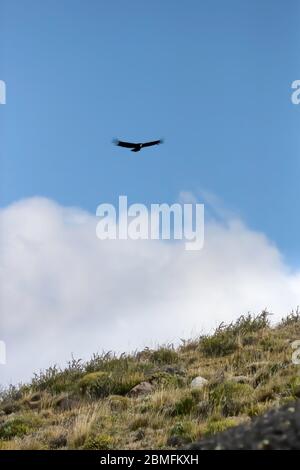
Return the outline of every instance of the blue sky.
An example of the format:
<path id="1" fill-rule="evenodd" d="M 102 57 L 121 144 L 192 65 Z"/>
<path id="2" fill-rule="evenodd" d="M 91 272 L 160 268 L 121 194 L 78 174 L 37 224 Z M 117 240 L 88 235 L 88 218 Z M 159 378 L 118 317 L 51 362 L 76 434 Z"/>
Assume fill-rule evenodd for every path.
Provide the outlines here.
<path id="1" fill-rule="evenodd" d="M 0 250 L 1 322 L 0 340 L 7 345 L 7 366 L 0 369 L 0 383 L 11 383 L 31 377 L 33 372 L 55 363 L 63 364 L 72 356 L 86 358 L 97 351 L 110 350 L 119 352 L 176 341 L 209 331 L 222 322 L 229 322 L 246 312 L 259 313 L 264 307 L 274 313 L 274 321 L 297 307 L 300 297 L 299 202 L 300 106 L 291 104 L 292 82 L 300 78 L 300 59 L 299 0 L 265 0 L 153 0 L 149 1 L 133 0 L 0 0 L 0 78 L 7 84 L 7 104 L 0 107 L 0 216 L 1 238 Z M 237 214 L 235 221 L 206 220 L 204 250 L 186 252 L 180 243 L 99 240 L 95 233 L 97 206 L 101 203 L 117 203 L 119 195 L 127 195 L 130 203 L 176 202 L 182 191 L 190 192 L 201 202 L 207 193 L 225 209 L 224 214 Z M 113 138 L 141 141 L 163 137 L 165 144 L 135 154 L 112 145 Z"/>
<path id="2" fill-rule="evenodd" d="M 100 202 L 116 202 L 119 194 L 127 194 L 130 202 L 175 202 L 180 191 L 186 190 L 200 196 L 202 189 L 214 193 L 252 228 L 263 232 L 278 245 L 291 264 L 300 265 L 298 203 L 300 197 L 299 174 L 299 144 L 300 108 L 291 104 L 291 82 L 300 77 L 299 41 L 300 33 L 298 21 L 300 6 L 298 0 L 219 0 L 159 1 L 49 0 L 39 1 L 1 0 L 0 39 L 1 46 L 0 77 L 7 85 L 7 105 L 0 108 L 1 144 L 1 206 L 34 195 L 46 196 L 64 205 L 79 206 L 93 213 Z M 114 147 L 110 141 L 115 137 L 136 141 L 165 137 L 165 145 L 135 154 Z"/>

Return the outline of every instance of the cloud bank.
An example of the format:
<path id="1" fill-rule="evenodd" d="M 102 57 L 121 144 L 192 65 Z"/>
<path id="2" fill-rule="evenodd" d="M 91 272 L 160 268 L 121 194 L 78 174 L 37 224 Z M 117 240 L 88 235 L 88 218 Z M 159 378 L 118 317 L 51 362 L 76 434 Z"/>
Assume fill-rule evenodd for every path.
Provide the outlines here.
<path id="1" fill-rule="evenodd" d="M 7 365 L 0 367 L 0 384 L 30 379 L 33 372 L 57 363 L 63 365 L 72 355 L 86 359 L 93 353 L 104 350 L 127 351 L 168 342 L 173 342 L 209 331 L 222 321 L 230 321 L 249 311 L 257 313 L 266 307 L 279 318 L 298 305 L 300 297 L 300 273 L 292 271 L 285 263 L 278 249 L 262 234 L 250 230 L 239 220 L 232 217 L 224 222 L 208 221 L 205 228 L 205 241 L 203 251 L 185 252 L 184 243 L 169 243 L 158 241 L 100 241 L 96 236 L 97 218 L 84 211 L 74 208 L 65 208 L 45 198 L 31 198 L 15 203 L 0 211 L 0 286 L 0 339 L 7 343 Z"/>

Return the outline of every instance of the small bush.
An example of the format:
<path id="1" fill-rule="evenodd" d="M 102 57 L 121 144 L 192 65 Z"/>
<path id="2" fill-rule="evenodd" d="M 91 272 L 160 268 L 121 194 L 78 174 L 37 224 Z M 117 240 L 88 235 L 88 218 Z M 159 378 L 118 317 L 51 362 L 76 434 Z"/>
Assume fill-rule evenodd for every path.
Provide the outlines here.
<path id="1" fill-rule="evenodd" d="M 109 394 L 109 373 L 100 371 L 98 372 L 94 372 L 87 374 L 82 377 L 78 383 L 78 387 L 81 393 L 90 397 L 94 398 L 98 398 L 103 397 Z"/>
<path id="2" fill-rule="evenodd" d="M 268 410 L 270 406 L 268 403 L 253 403 L 248 406 L 247 406 L 243 409 L 243 413 L 250 417 L 251 418 L 253 418 L 262 414 Z"/>
<path id="3" fill-rule="evenodd" d="M 113 449 L 113 446 L 114 442 L 111 436 L 104 434 L 99 434 L 101 435 L 93 436 L 89 436 L 85 442 L 83 448 L 83 449 L 88 450 L 109 450 Z"/>
<path id="4" fill-rule="evenodd" d="M 244 406 L 249 403 L 253 400 L 253 389 L 250 385 L 244 384 L 236 383 L 228 381 L 217 385 L 210 391 L 209 396 L 209 401 L 211 405 L 216 409 L 214 410 L 221 412 L 225 416 L 238 415 Z"/>
<path id="5" fill-rule="evenodd" d="M 270 335 L 267 337 L 262 338 L 259 342 L 259 346 L 261 347 L 263 351 L 266 351 L 272 353 L 279 353 L 284 352 L 287 348 L 286 341 L 285 343 L 284 339 L 280 338 L 274 335 Z"/>
<path id="6" fill-rule="evenodd" d="M 181 422 L 176 422 L 174 426 L 170 429 L 170 436 L 184 436 L 189 435 L 189 434 L 191 430 L 191 424 L 187 422 L 183 422 L 179 421 Z"/>
<path id="7" fill-rule="evenodd" d="M 73 390 L 74 386 L 82 375 L 83 371 L 83 366 L 80 360 L 72 360 L 68 365 L 68 367 L 64 370 L 62 370 L 56 366 L 51 367 L 34 375 L 31 386 L 35 390 L 42 391 L 46 391 L 50 393 L 57 394 Z"/>
<path id="8" fill-rule="evenodd" d="M 186 415 L 190 414 L 193 410 L 195 406 L 195 402 L 192 396 L 187 396 L 182 398 L 174 404 L 171 414 L 173 416 L 179 416 Z"/>
<path id="9" fill-rule="evenodd" d="M 151 383 L 154 384 L 158 385 L 164 388 L 182 387 L 185 383 L 185 381 L 183 377 L 175 374 L 175 375 L 162 371 L 158 371 L 160 372 L 156 372 L 151 375 Z"/>
<path id="10" fill-rule="evenodd" d="M 298 324 L 300 324 L 300 311 L 298 306 L 295 312 L 293 309 L 292 312 L 290 314 L 283 318 L 282 319 L 279 325 L 279 328 L 283 328 L 287 326 Z"/>
<path id="11" fill-rule="evenodd" d="M 13 403 L 21 399 L 24 392 L 25 393 L 29 388 L 29 387 L 25 385 L 21 384 L 17 385 L 9 385 L 9 387 L 5 388 L 3 388 L 0 384 L 0 400 L 1 404 L 12 403 Z"/>
<path id="12" fill-rule="evenodd" d="M 130 399 L 123 396 L 113 395 L 109 397 L 109 404 L 112 411 L 123 411 L 127 410 L 130 405 Z"/>
<path id="13" fill-rule="evenodd" d="M 204 354 L 207 357 L 216 357 L 225 356 L 231 354 L 236 351 L 238 347 L 237 338 L 234 336 L 225 332 L 219 332 L 211 336 L 206 336 L 202 337 L 200 343 L 199 348 L 200 352 Z"/>
<path id="14" fill-rule="evenodd" d="M 198 424 L 194 422 L 190 421 L 181 421 L 176 423 L 172 427 L 169 432 L 169 436 L 167 440 L 167 444 L 173 447 L 181 447 L 186 444 L 200 437 L 199 428 Z"/>
<path id="15" fill-rule="evenodd" d="M 300 376 L 295 376 L 294 378 L 293 376 L 288 385 L 289 385 L 290 392 L 292 397 L 296 398 L 300 398 Z"/>
<path id="16" fill-rule="evenodd" d="M 27 434 L 31 431 L 31 427 L 28 423 L 24 422 L 22 418 L 17 418 L 13 419 L 6 422 L 0 426 L 0 439 L 3 440 L 9 440 L 15 437 L 21 437 Z"/>
<path id="17" fill-rule="evenodd" d="M 131 422 L 129 427 L 131 431 L 135 431 L 142 428 L 147 428 L 149 424 L 149 420 L 148 417 L 144 416 L 138 416 Z"/>
<path id="18" fill-rule="evenodd" d="M 21 407 L 20 404 L 21 403 L 9 401 L 4 403 L 3 403 L 0 408 L 0 410 L 4 412 L 7 415 L 14 413 L 19 411 Z"/>
<path id="19" fill-rule="evenodd" d="M 240 342 L 243 343 L 242 338 L 250 335 L 258 331 L 269 327 L 268 312 L 264 311 L 257 316 L 249 314 L 248 315 L 239 317 L 237 321 L 228 325 L 221 323 L 212 336 L 204 336 L 200 338 L 199 350 L 207 357 L 219 357 L 228 355 L 234 353 L 239 347 Z"/>
<path id="20" fill-rule="evenodd" d="M 161 365 L 164 364 L 170 364 L 177 363 L 179 359 L 178 353 L 172 348 L 162 347 L 152 352 L 149 358 L 149 360 L 153 363 Z"/>
<path id="21" fill-rule="evenodd" d="M 78 386 L 81 393 L 91 398 L 102 398 L 111 394 L 118 395 L 125 395 L 136 385 L 142 381 L 144 377 L 141 373 L 128 371 L 127 373 L 121 374 L 116 372 L 110 373 L 102 371 L 88 373 L 79 381 Z"/>
<path id="22" fill-rule="evenodd" d="M 125 395 L 135 386 L 144 380 L 144 378 L 145 378 L 143 374 L 144 373 L 131 371 L 126 374 L 122 375 L 118 374 L 119 375 L 113 375 L 111 381 L 110 393 L 112 394 L 121 395 Z"/>
<path id="23" fill-rule="evenodd" d="M 236 418 L 231 418 L 215 419 L 213 418 L 208 421 L 204 431 L 204 434 L 207 436 L 213 435 L 217 433 L 225 431 L 225 430 L 237 425 L 237 421 Z"/>
<path id="24" fill-rule="evenodd" d="M 259 384 L 261 386 L 266 384 L 270 379 L 273 376 L 279 372 L 281 367 L 282 367 L 282 364 L 273 363 L 269 363 L 262 367 L 258 371 L 255 375 L 253 380 L 253 384 L 256 388 Z"/>

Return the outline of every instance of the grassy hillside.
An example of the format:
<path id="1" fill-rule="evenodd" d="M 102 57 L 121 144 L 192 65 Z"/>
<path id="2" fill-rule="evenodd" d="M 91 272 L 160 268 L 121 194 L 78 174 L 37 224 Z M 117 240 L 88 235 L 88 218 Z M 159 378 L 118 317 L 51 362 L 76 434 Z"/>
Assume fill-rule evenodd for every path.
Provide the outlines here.
<path id="1" fill-rule="evenodd" d="M 297 311 L 291 314 L 275 327 L 270 327 L 268 314 L 263 312 L 257 316 L 243 316 L 234 324 L 220 326 L 213 335 L 200 337 L 185 343 L 176 349 L 169 345 L 155 350 L 146 349 L 131 355 L 116 356 L 110 353 L 95 356 L 87 363 L 73 360 L 64 371 L 53 367 L 35 376 L 30 384 L 3 390 L 0 396 L 0 449 L 167 449 L 185 445 L 247 421 L 271 408 L 300 397 L 300 365 L 293 364 L 291 342 L 300 338 L 300 315 Z M 198 387 L 192 387 L 191 382 L 198 375 L 208 381 Z M 140 387 L 132 391 L 133 387 L 142 383 Z"/>

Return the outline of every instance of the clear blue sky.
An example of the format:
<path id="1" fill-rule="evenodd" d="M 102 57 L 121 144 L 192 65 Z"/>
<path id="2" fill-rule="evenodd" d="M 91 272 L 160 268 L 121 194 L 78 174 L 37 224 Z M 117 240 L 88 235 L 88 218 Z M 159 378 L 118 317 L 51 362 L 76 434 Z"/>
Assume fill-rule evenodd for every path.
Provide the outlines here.
<path id="1" fill-rule="evenodd" d="M 94 213 L 100 202 L 116 202 L 119 194 L 127 194 L 131 202 L 175 202 L 181 189 L 197 193 L 204 189 L 215 193 L 230 208 L 237 211 L 250 227 L 265 232 L 295 265 L 300 263 L 299 234 L 300 106 L 291 105 L 291 82 L 300 78 L 300 4 L 298 0 L 191 0 L 185 1 L 163 0 L 87 0 L 0 0 L 0 78 L 7 83 L 7 105 L 0 107 L 1 144 L 1 207 L 22 198 L 38 195 L 51 198 L 64 205 L 77 205 Z M 136 141 L 165 137 L 165 145 L 136 154 L 114 147 L 110 141 L 115 137 Z"/>

